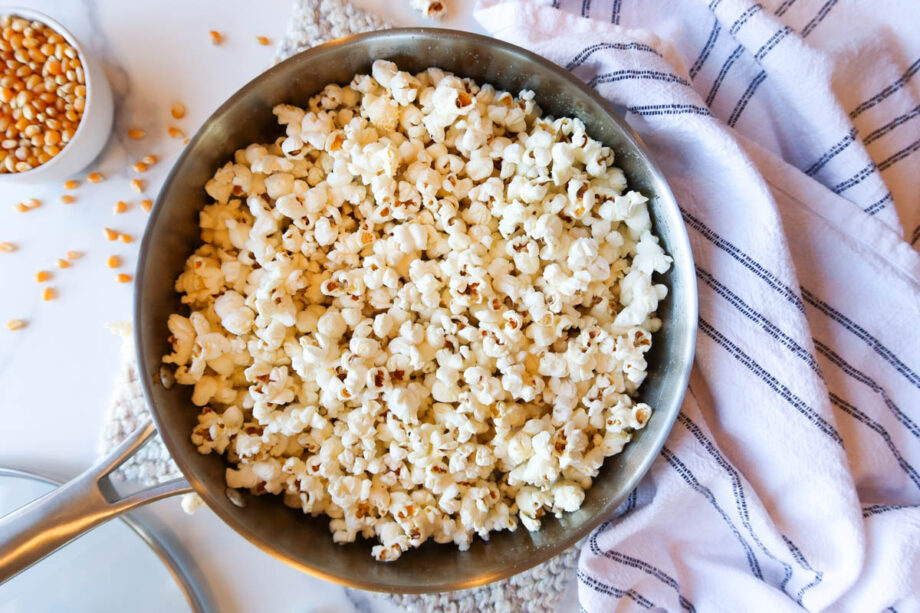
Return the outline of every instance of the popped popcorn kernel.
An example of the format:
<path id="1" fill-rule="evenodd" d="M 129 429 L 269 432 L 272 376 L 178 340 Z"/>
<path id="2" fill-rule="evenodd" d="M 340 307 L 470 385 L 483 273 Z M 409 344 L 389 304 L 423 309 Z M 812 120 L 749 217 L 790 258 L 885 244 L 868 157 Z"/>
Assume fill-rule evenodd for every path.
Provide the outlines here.
<path id="1" fill-rule="evenodd" d="M 410 0 L 410 6 L 427 18 L 438 19 L 444 16 L 447 10 L 446 4 L 446 0 Z"/>

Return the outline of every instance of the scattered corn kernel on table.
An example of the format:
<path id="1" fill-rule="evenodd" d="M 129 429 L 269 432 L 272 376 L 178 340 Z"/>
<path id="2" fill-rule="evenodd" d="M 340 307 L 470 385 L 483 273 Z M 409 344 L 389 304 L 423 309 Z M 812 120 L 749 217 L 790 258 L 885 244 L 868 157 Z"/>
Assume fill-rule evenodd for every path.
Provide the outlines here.
<path id="1" fill-rule="evenodd" d="M 65 25 L 102 65 L 112 87 L 116 110 L 112 134 L 100 157 L 71 181 L 27 185 L 0 183 L 0 321 L 6 325 L 0 330 L 0 464 L 70 478 L 92 462 L 119 361 L 119 339 L 104 328 L 106 323 L 130 320 L 137 246 L 157 190 L 187 139 L 224 99 L 272 63 L 275 46 L 284 34 L 291 8 L 289 0 L 273 0 L 246 7 L 210 0 L 191 3 L 169 0 L 152 5 L 96 0 L 66 5 L 49 0 L 28 0 L 28 8 L 44 12 Z M 183 514 L 177 500 L 165 500 L 140 511 L 147 521 L 181 541 L 199 566 L 216 611 L 328 611 L 371 610 L 351 601 L 340 587 L 306 576 L 258 551 L 206 510 L 190 517 Z M 413 12 L 408 3 L 356 0 L 355 5 L 370 9 L 398 25 L 425 25 L 426 21 Z M 473 0 L 455 0 L 441 26 L 477 30 L 470 14 Z M 390 605 L 373 602 L 373 611 L 394 610 Z M 574 594 L 566 602 L 574 610 Z"/>

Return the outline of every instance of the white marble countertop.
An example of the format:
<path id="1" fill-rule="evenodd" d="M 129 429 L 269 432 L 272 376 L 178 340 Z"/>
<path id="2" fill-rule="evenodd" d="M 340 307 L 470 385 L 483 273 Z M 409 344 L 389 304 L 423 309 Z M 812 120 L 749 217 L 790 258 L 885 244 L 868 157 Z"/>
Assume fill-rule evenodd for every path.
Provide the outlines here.
<path id="1" fill-rule="evenodd" d="M 138 243 L 106 242 L 101 228 L 108 226 L 140 238 L 147 216 L 137 205 L 142 197 L 153 198 L 183 144 L 166 136 L 167 125 L 177 125 L 190 136 L 219 103 L 271 64 L 275 45 L 283 36 L 290 11 L 290 0 L 261 0 L 257 3 L 220 0 L 162 0 L 152 3 L 99 0 L 72 1 L 28 0 L 19 3 L 57 18 L 102 62 L 116 98 L 116 116 L 112 135 L 102 155 L 89 167 L 107 177 L 101 184 L 81 183 L 74 205 L 61 205 L 62 185 L 0 186 L 0 241 L 11 241 L 20 248 L 13 254 L 0 254 L 0 323 L 16 318 L 28 320 L 28 328 L 14 332 L 0 329 L 0 465 L 36 470 L 69 479 L 95 459 L 99 432 L 118 365 L 120 340 L 105 329 L 105 323 L 131 320 L 133 285 L 117 283 L 105 260 L 115 253 L 125 261 L 121 271 L 134 273 Z M 145 513 L 180 539 L 196 562 L 220 611 L 354 611 L 341 588 L 303 574 L 260 552 L 206 510 L 190 517 L 182 514 L 176 499 L 154 503 Z M 355 0 L 357 5 L 380 12 L 396 25 L 426 25 L 402 0 Z M 481 31 L 471 16 L 473 0 L 453 0 L 449 16 L 439 25 Z M 130 164 L 149 154 L 158 155 L 159 163 L 143 176 L 147 196 L 140 196 L 130 190 Z M 52 271 L 59 298 L 45 303 L 33 275 L 41 269 Z M 71 249 L 86 254 L 68 270 L 58 270 L 53 263 Z M 26 213 L 14 212 L 13 204 L 32 196 L 44 202 L 40 208 Z M 188 109 L 187 117 L 177 122 L 168 115 L 172 103 L 181 101 Z M 207 32 L 214 29 L 227 36 L 223 45 L 212 46 Z M 126 130 L 138 126 L 148 133 L 143 140 L 127 139 Z M 112 206 L 121 199 L 131 204 L 126 214 L 114 215 Z M 257 45 L 255 36 L 269 36 L 272 46 Z M 570 590 L 565 611 L 576 607 Z"/>

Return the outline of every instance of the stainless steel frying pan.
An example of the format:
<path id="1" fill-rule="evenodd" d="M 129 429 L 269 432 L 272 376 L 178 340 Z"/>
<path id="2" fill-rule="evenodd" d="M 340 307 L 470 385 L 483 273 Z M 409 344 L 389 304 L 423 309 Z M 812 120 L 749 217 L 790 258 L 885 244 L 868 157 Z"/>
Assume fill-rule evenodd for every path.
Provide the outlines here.
<path id="1" fill-rule="evenodd" d="M 348 37 L 313 48 L 275 66 L 243 87 L 215 112 L 189 143 L 162 187 L 142 243 L 136 280 L 135 329 L 139 371 L 158 431 L 186 478 L 121 498 L 106 476 L 155 432 L 152 423 L 138 431 L 115 452 L 60 489 L 0 520 L 0 583 L 87 530 L 121 512 L 193 488 L 226 523 L 265 552 L 312 575 L 357 588 L 390 592 L 431 592 L 469 588 L 519 573 L 565 550 L 607 518 L 644 475 L 662 447 L 681 405 L 692 364 L 697 318 L 697 297 L 693 262 L 686 232 L 676 203 L 666 183 L 635 134 L 604 100 L 565 70 L 523 49 L 486 37 L 456 31 L 429 29 L 400 29 Z M 394 60 L 403 70 L 419 71 L 433 65 L 513 92 L 531 88 L 546 114 L 581 117 L 592 136 L 612 147 L 631 187 L 649 196 L 655 229 L 675 265 L 662 280 L 671 290 L 658 311 L 664 323 L 648 356 L 650 373 L 639 396 L 656 410 L 647 425 L 619 455 L 608 459 L 580 509 L 559 519 L 546 519 L 541 530 L 532 534 L 524 529 L 494 534 L 487 543 L 476 539 L 469 551 L 459 552 L 454 546 L 429 543 L 391 563 L 374 562 L 368 542 L 334 545 L 325 518 L 310 518 L 272 496 L 228 495 L 223 477 L 227 462 L 218 455 L 199 455 L 189 440 L 199 410 L 191 404 L 188 388 L 164 389 L 158 378 L 161 356 L 168 351 L 166 320 L 170 313 L 183 311 L 172 285 L 198 240 L 198 211 L 206 204 L 205 181 L 238 149 L 254 142 L 270 142 L 281 133 L 271 110 L 276 103 L 302 104 L 328 82 L 347 83 L 355 73 L 368 73 L 374 59 Z"/>

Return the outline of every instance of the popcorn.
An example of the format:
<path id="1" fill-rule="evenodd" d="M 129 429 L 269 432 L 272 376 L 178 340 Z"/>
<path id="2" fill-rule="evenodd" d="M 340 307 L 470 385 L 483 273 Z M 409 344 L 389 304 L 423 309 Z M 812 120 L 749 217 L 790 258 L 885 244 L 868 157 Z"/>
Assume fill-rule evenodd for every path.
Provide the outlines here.
<path id="1" fill-rule="evenodd" d="M 424 16 L 429 18 L 438 19 L 446 14 L 446 0 L 410 0 L 410 4 L 413 8 Z"/>
<path id="2" fill-rule="evenodd" d="M 531 91 L 515 97 L 433 68 L 413 76 L 384 60 L 346 86 L 328 85 L 303 108 L 280 104 L 273 110 L 285 132 L 275 142 L 241 149 L 204 187 L 212 201 L 200 213 L 201 241 L 175 285 L 190 315 L 172 314 L 167 322 L 172 350 L 162 361 L 175 367 L 175 381 L 191 388 L 191 404 L 202 408 L 190 438 L 200 452 L 227 455 L 227 486 L 281 496 L 286 505 L 327 518 L 335 542 L 376 537 L 371 555 L 388 562 L 429 539 L 468 548 L 476 534 L 486 540 L 494 530 L 539 529 L 543 517 L 577 511 L 605 458 L 618 452 L 651 417 L 652 408 L 631 398 L 648 374 L 645 356 L 661 323 L 655 313 L 668 288 L 652 280 L 672 265 L 653 232 L 645 196 L 629 190 L 610 150 L 588 136 L 579 119 L 544 119 Z"/>

